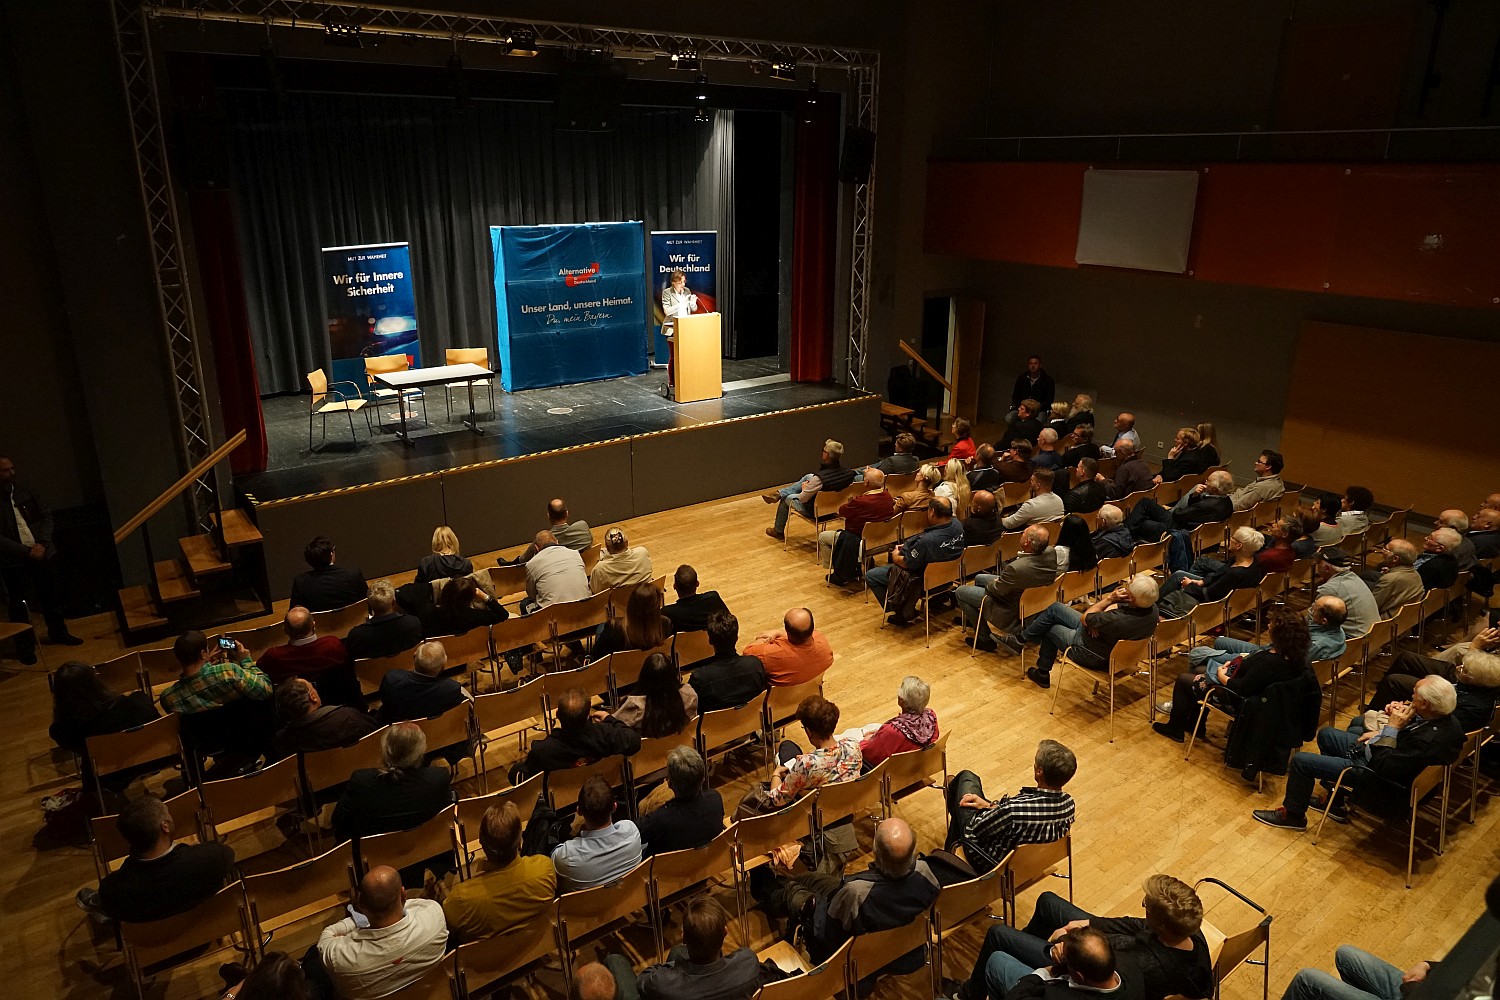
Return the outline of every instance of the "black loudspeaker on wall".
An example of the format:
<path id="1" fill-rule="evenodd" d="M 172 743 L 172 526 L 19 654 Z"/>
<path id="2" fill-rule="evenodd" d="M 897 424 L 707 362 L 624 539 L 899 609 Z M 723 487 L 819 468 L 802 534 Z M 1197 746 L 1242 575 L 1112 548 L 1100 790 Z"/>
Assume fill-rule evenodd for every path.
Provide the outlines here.
<path id="1" fill-rule="evenodd" d="M 876 135 L 874 131 L 858 126 L 847 126 L 844 132 L 842 152 L 839 167 L 839 179 L 845 183 L 867 183 L 873 165 Z"/>

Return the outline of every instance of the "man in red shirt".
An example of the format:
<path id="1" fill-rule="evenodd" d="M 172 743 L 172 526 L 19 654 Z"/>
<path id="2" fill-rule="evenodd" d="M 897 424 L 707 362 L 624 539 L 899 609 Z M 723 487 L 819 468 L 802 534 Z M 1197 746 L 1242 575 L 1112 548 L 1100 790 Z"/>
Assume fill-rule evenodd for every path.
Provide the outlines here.
<path id="1" fill-rule="evenodd" d="M 342 640 L 336 636 L 318 636 L 312 614 L 305 607 L 291 607 L 284 617 L 284 629 L 289 641 L 285 645 L 273 647 L 262 655 L 257 665 L 276 685 L 293 676 L 304 678 L 313 684 L 325 704 L 349 704 L 363 709 L 363 697 Z"/>
<path id="2" fill-rule="evenodd" d="M 894 498 L 884 489 L 885 473 L 873 467 L 866 470 L 864 481 L 868 491 L 849 500 L 838 509 L 838 513 L 844 520 L 844 529 L 819 532 L 819 547 L 826 544 L 832 549 L 831 572 L 826 579 L 834 585 L 843 586 L 855 581 L 859 574 L 858 555 L 860 536 L 866 524 L 890 520 L 895 514 Z"/>
<path id="3" fill-rule="evenodd" d="M 812 612 L 806 608 L 795 608 L 785 612 L 783 629 L 762 633 L 743 651 L 745 655 L 760 658 L 772 686 L 792 686 L 815 679 L 828 669 L 834 659 L 831 647 L 823 634 L 815 630 Z"/>

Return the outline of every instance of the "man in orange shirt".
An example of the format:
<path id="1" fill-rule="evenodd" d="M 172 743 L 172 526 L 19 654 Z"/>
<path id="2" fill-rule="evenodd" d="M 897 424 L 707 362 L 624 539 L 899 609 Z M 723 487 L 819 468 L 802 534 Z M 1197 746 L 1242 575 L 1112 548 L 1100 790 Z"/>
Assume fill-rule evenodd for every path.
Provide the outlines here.
<path id="1" fill-rule="evenodd" d="M 744 655 L 760 658 L 772 686 L 789 686 L 807 682 L 821 675 L 832 663 L 833 655 L 830 645 L 823 634 L 815 630 L 812 612 L 806 608 L 794 608 L 785 613 L 782 629 L 760 634 L 744 651 Z"/>

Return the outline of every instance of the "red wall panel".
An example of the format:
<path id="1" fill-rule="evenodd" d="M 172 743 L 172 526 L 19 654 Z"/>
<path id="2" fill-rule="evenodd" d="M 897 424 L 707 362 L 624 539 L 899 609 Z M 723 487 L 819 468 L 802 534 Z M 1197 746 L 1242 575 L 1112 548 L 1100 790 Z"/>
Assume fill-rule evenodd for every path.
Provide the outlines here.
<path id="1" fill-rule="evenodd" d="M 1073 268 L 1081 210 L 1084 163 L 1051 163 L 953 162 L 935 161 L 928 164 L 925 245 L 927 252 Z"/>
<path id="2" fill-rule="evenodd" d="M 1211 166 L 1201 180 L 1191 265 L 1192 275 L 1200 280 L 1312 291 L 1324 290 L 1338 212 L 1337 192 L 1345 168 L 1331 165 L 1263 165 L 1223 164 Z"/>

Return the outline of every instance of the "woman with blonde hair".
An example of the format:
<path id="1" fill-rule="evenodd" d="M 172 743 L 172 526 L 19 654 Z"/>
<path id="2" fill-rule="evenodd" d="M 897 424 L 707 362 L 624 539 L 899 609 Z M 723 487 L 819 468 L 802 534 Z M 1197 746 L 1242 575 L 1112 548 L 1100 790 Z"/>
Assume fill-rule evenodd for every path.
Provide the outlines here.
<path id="1" fill-rule="evenodd" d="M 968 481 L 965 465 L 960 459 L 953 458 L 949 460 L 944 468 L 943 479 L 934 490 L 935 495 L 948 498 L 954 504 L 954 516 L 961 519 L 967 516 L 971 497 L 971 488 Z"/>
<path id="2" fill-rule="evenodd" d="M 1197 425 L 1196 429 L 1200 439 L 1199 448 L 1208 469 L 1221 464 L 1220 455 L 1216 446 L 1216 431 L 1214 425 L 1208 422 L 1202 422 Z"/>
<path id="3" fill-rule="evenodd" d="M 923 507 L 936 492 L 937 488 L 944 480 L 944 470 L 932 464 L 924 464 L 918 471 L 917 477 L 912 489 L 896 498 L 895 505 L 895 513 L 899 514 L 907 510 Z"/>
<path id="4" fill-rule="evenodd" d="M 417 583 L 428 583 L 434 580 L 466 576 L 474 571 L 470 560 L 461 556 L 459 540 L 451 528 L 443 524 L 434 530 L 431 542 L 432 553 L 420 559 L 415 579 Z"/>
<path id="5" fill-rule="evenodd" d="M 1163 460 L 1159 474 L 1155 478 L 1155 482 L 1173 482 L 1187 475 L 1200 475 L 1206 472 L 1209 466 L 1200 448 L 1200 435 L 1195 427 L 1182 427 L 1176 433 L 1173 446 Z"/>

